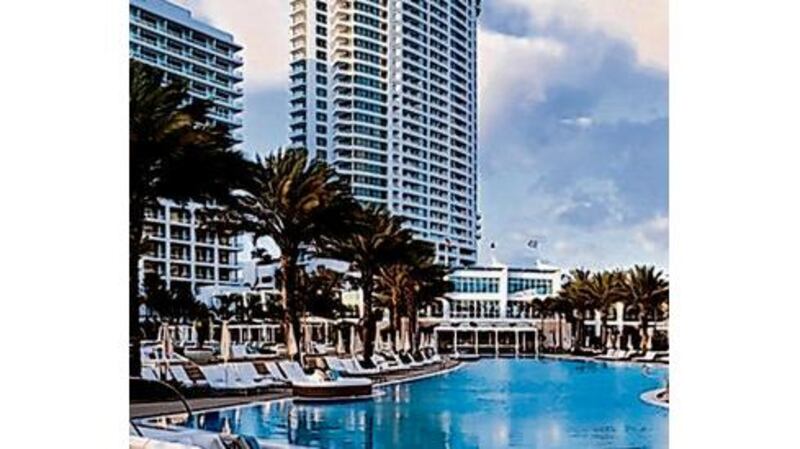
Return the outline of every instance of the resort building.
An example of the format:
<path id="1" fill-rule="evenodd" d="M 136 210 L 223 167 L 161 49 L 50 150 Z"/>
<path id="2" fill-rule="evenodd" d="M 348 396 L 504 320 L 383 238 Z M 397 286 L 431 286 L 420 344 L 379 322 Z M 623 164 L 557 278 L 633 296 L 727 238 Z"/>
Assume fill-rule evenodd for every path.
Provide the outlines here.
<path id="1" fill-rule="evenodd" d="M 421 314 L 420 325 L 429 329 L 442 353 L 480 354 L 489 355 L 530 355 L 538 352 L 539 334 L 546 331 L 555 336 L 553 326 L 564 326 L 552 320 L 547 321 L 548 326 L 545 330 L 536 303 L 556 295 L 561 284 L 561 269 L 538 261 L 530 268 L 514 268 L 497 263 L 486 267 L 469 267 L 455 271 L 447 277 L 453 283 L 453 290 L 435 306 L 430 307 Z M 563 339 L 570 332 L 563 332 Z"/>
<path id="2" fill-rule="evenodd" d="M 238 54 L 242 47 L 235 42 L 232 35 L 194 19 L 189 11 L 165 0 L 130 0 L 130 56 L 134 59 L 158 68 L 164 72 L 165 80 L 183 80 L 188 82 L 191 97 L 211 100 L 214 104 L 208 119 L 229 126 L 234 139 L 241 143 L 241 135 L 237 130 L 242 126 L 242 57 Z M 143 271 L 157 273 L 164 279 L 168 288 L 184 285 L 195 291 L 205 285 L 230 286 L 240 285 L 242 267 L 236 254 L 243 249 L 238 237 L 229 238 L 221 237 L 199 227 L 204 209 L 197 205 L 178 205 L 162 199 L 159 209 L 146 211 L 146 233 L 148 237 L 149 251 L 143 258 Z"/>
<path id="3" fill-rule="evenodd" d="M 291 61 L 290 66 L 290 144 L 308 148 L 311 154 L 334 165 L 339 173 L 350 182 L 354 196 L 362 202 L 382 204 L 394 213 L 407 218 L 410 227 L 418 237 L 436 244 L 439 262 L 455 266 L 467 266 L 476 264 L 480 224 L 477 203 L 477 24 L 481 0 L 292 0 L 290 28 Z"/>

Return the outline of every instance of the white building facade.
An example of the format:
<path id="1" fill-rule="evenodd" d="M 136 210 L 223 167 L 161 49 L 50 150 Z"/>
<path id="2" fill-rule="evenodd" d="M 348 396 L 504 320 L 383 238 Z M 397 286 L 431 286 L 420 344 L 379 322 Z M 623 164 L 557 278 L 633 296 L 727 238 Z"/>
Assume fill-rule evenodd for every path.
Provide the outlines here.
<path id="1" fill-rule="evenodd" d="M 134 59 L 158 68 L 164 72 L 166 80 L 185 80 L 189 86 L 189 92 L 192 97 L 211 100 L 214 104 L 208 119 L 228 126 L 234 139 L 241 142 L 241 135 L 238 131 L 242 124 L 242 57 L 238 54 L 243 47 L 235 43 L 232 35 L 192 18 L 190 11 L 164 0 L 130 0 L 130 56 Z M 199 227 L 204 208 L 194 204 L 180 205 L 162 199 L 160 208 L 146 211 L 145 232 L 147 236 L 148 252 L 143 258 L 143 272 L 159 274 L 169 288 L 186 285 L 196 292 L 201 286 L 240 286 L 242 267 L 237 254 L 244 248 L 238 237 L 222 237 Z"/>
<path id="2" fill-rule="evenodd" d="M 453 291 L 444 297 L 438 306 L 429 308 L 420 319 L 421 325 L 430 328 L 435 335 L 439 350 L 443 353 L 525 356 L 537 353 L 543 322 L 540 318 L 535 303 L 557 295 L 561 282 L 561 269 L 537 261 L 531 268 L 516 268 L 498 264 L 486 267 L 470 267 L 454 271 L 448 278 L 453 283 Z M 549 320 L 547 325 L 554 326 L 553 320 Z"/>
<path id="3" fill-rule="evenodd" d="M 354 196 L 362 202 L 382 204 L 394 213 L 406 217 L 418 238 L 436 243 L 439 262 L 457 266 L 473 265 L 476 261 L 480 227 L 477 200 L 477 24 L 481 0 L 292 0 L 290 28 L 291 59 L 290 82 L 290 144 L 308 148 L 311 154 L 334 165 L 339 173 L 350 181 Z"/>

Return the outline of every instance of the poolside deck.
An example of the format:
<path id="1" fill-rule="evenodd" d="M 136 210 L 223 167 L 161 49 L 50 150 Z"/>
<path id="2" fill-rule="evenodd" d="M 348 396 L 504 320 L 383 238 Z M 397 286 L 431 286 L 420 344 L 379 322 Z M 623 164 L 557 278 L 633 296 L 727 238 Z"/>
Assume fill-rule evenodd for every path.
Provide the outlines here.
<path id="1" fill-rule="evenodd" d="M 291 389 L 281 388 L 271 392 L 261 394 L 230 396 L 219 397 L 219 396 L 186 399 L 193 411 L 198 411 L 232 406 L 256 402 L 262 402 L 292 397 Z M 439 364 L 398 373 L 385 374 L 372 377 L 376 386 L 380 386 L 397 383 L 411 381 L 450 371 L 458 367 L 462 362 L 451 360 L 447 360 Z M 159 401 L 157 402 L 143 402 L 131 403 L 129 407 L 131 419 L 144 418 L 185 412 L 185 409 L 180 401 Z"/>

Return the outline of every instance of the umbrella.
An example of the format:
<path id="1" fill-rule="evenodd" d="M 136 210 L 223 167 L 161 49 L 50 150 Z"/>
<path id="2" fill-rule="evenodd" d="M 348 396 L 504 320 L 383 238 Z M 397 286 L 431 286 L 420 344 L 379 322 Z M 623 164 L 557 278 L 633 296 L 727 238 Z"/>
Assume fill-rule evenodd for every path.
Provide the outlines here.
<path id="1" fill-rule="evenodd" d="M 346 352 L 344 344 L 343 334 L 341 328 L 337 330 L 337 338 L 336 353 L 340 355 L 345 353 Z"/>
<path id="2" fill-rule="evenodd" d="M 408 324 L 409 324 L 407 320 L 403 320 L 401 324 L 402 334 L 402 345 L 403 351 L 408 352 L 411 348 L 409 327 Z"/>
<path id="3" fill-rule="evenodd" d="M 222 324 L 220 342 L 220 356 L 224 362 L 222 363 L 227 363 L 229 361 L 231 354 L 231 336 L 227 320 L 224 320 Z"/>
<path id="4" fill-rule="evenodd" d="M 162 357 L 165 365 L 160 366 L 165 369 L 161 378 L 166 378 L 166 372 L 168 372 L 169 366 L 168 364 L 174 349 L 170 331 L 169 326 L 166 322 L 161 324 L 161 328 L 159 330 L 159 339 L 162 349 Z"/>

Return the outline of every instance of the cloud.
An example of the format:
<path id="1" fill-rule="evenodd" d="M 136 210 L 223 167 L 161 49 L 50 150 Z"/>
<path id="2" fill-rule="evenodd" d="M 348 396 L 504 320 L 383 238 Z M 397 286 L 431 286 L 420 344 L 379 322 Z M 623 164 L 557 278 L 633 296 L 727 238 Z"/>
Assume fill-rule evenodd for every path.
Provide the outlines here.
<path id="1" fill-rule="evenodd" d="M 478 30 L 478 44 L 480 67 L 479 73 L 480 125 L 483 131 L 489 132 L 493 124 L 493 120 L 502 115 L 502 109 L 510 102 L 530 105 L 544 100 L 546 88 L 561 62 L 565 57 L 566 48 L 562 43 L 554 39 L 538 37 L 518 37 L 495 32 L 482 27 Z"/>
<path id="2" fill-rule="evenodd" d="M 176 2 L 191 10 L 195 17 L 234 35 L 234 39 L 243 46 L 245 88 L 250 91 L 268 88 L 285 87 L 288 83 L 289 48 L 288 35 L 289 2 L 285 0 L 176 0 Z"/>
<path id="3" fill-rule="evenodd" d="M 497 0 L 497 7 L 527 11 L 531 26 L 540 27 L 556 24 L 574 29 L 592 31 L 599 30 L 613 37 L 628 40 L 635 50 L 640 64 L 666 71 L 669 64 L 668 37 L 668 0 Z"/>
<path id="4" fill-rule="evenodd" d="M 593 119 L 591 117 L 579 116 L 581 117 L 567 118 L 561 119 L 559 122 L 564 125 L 573 126 L 580 128 L 587 128 L 591 127 L 593 123 Z"/>

